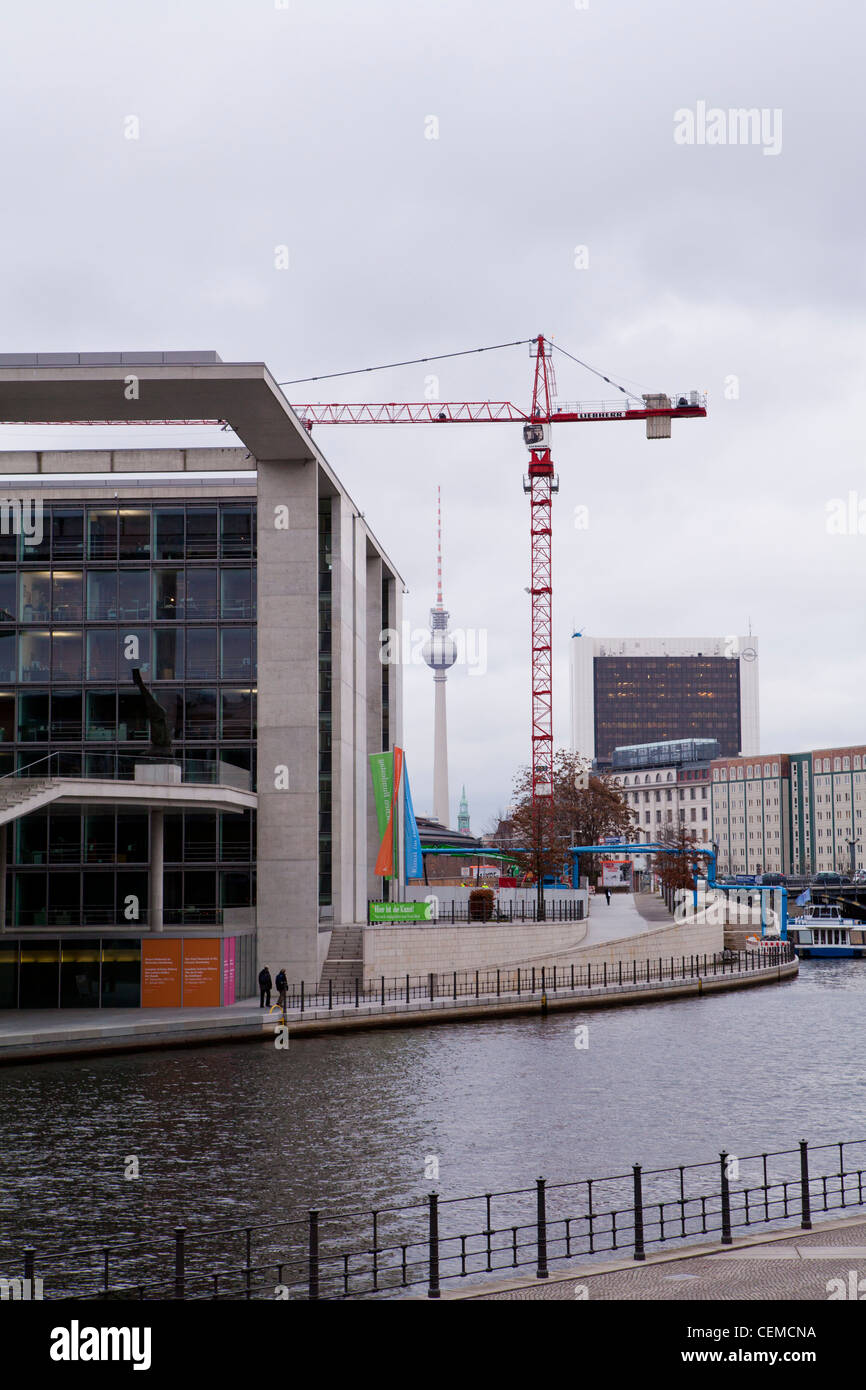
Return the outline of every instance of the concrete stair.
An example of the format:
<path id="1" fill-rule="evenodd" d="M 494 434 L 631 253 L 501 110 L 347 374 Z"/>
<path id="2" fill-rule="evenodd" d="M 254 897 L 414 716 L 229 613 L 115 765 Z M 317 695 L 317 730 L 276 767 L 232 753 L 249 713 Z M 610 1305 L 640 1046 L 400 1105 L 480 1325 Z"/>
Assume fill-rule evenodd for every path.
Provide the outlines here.
<path id="1" fill-rule="evenodd" d="M 343 989 L 353 986 L 356 978 L 363 979 L 363 925 L 351 925 L 349 926 L 335 926 L 332 932 L 328 954 L 323 965 L 319 989 L 327 991 L 329 978 L 333 983 L 334 987 Z"/>
<path id="2" fill-rule="evenodd" d="M 54 778 L 23 778 L 9 777 L 0 781 L 0 823 L 15 819 L 45 803 L 45 793 L 52 792 L 58 793 L 62 788 L 61 780 Z"/>

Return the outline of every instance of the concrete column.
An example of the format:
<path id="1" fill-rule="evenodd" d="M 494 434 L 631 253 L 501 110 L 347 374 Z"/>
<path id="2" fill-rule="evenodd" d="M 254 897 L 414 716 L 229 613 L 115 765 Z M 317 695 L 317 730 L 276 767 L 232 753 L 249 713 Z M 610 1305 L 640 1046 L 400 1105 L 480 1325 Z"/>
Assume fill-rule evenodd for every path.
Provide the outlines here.
<path id="1" fill-rule="evenodd" d="M 370 641 L 378 648 L 378 627 L 369 635 L 367 628 L 367 532 L 362 519 L 357 518 L 354 540 L 354 584 L 353 681 L 354 692 L 353 705 L 354 718 L 353 739 L 354 774 L 353 781 L 353 906 L 352 921 L 363 923 L 366 919 L 367 833 L 367 786 L 370 780 L 367 752 L 367 692 L 366 669 L 367 646 Z"/>
<path id="2" fill-rule="evenodd" d="M 445 672 L 434 674 L 434 817 L 447 829 L 450 823 L 446 697 L 446 677 Z"/>
<path id="3" fill-rule="evenodd" d="M 333 568 L 332 573 L 332 613 L 334 629 L 332 652 L 332 763 L 333 903 L 335 924 L 363 921 L 366 915 L 367 863 L 367 657 L 367 532 L 363 521 L 347 497 L 336 497 L 332 503 Z"/>
<path id="4" fill-rule="evenodd" d="M 383 667 L 380 657 L 381 650 L 379 636 L 383 628 L 381 594 L 383 564 L 380 556 L 374 555 L 366 559 L 366 626 L 367 636 L 365 661 L 366 669 L 366 755 L 384 752 L 382 733 L 382 689 Z M 366 786 L 367 834 L 366 899 L 380 899 L 382 894 L 382 880 L 373 872 L 380 842 L 371 778 L 367 771 Z"/>
<path id="5" fill-rule="evenodd" d="M 164 810 L 152 808 L 150 814 L 150 862 L 149 885 L 149 908 L 150 930 L 154 932 L 162 932 L 164 928 Z"/>
<path id="6" fill-rule="evenodd" d="M 7 865 L 7 841 L 8 825 L 4 823 L 0 827 L 0 933 L 6 932 L 6 887 Z"/>
<path id="7" fill-rule="evenodd" d="M 291 981 L 312 981 L 318 977 L 318 469 L 316 460 L 258 461 L 258 612 L 257 883 L 258 965 L 267 964 L 273 973 L 284 966 Z"/>

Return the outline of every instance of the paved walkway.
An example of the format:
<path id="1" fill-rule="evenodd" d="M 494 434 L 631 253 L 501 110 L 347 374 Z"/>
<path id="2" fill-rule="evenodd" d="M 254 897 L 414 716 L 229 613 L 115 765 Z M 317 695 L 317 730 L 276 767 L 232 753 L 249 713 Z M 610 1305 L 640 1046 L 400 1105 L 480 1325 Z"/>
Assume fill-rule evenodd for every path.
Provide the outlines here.
<path id="1" fill-rule="evenodd" d="M 612 892 L 610 906 L 607 905 L 603 892 L 599 891 L 590 898 L 589 929 L 581 947 L 596 945 L 618 939 L 627 938 L 672 922 L 672 917 L 662 899 L 652 894 L 644 893 L 637 894 Z"/>
<path id="2" fill-rule="evenodd" d="M 831 1295 L 861 1298 L 866 1291 L 866 1222 L 861 1216 L 816 1224 L 811 1232 L 736 1239 L 733 1247 L 700 1247 L 677 1253 L 649 1254 L 642 1265 L 631 1260 L 563 1269 L 552 1268 L 549 1281 L 515 1280 L 453 1297 L 492 1300 L 559 1300 L 636 1301 L 651 1300 L 678 1301 L 739 1300 L 800 1301 L 828 1300 Z M 859 1293 L 850 1294 L 861 1278 L 864 1282 Z"/>

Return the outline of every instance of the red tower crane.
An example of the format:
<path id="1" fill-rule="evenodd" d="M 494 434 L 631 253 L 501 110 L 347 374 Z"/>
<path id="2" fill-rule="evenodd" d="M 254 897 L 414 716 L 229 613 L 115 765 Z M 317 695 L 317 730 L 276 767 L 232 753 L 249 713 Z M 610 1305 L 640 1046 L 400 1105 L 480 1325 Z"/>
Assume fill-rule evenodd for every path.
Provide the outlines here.
<path id="1" fill-rule="evenodd" d="M 550 424 L 598 421 L 646 420 L 647 438 L 670 438 L 670 420 L 706 416 L 706 398 L 700 393 L 643 395 L 641 407 L 620 386 L 625 402 L 555 403 L 556 388 L 551 341 L 540 334 L 529 343 L 535 360 L 532 404 L 528 413 L 508 402 L 424 402 L 418 403 L 292 404 L 308 431 L 316 424 L 392 424 L 521 423 L 530 461 L 523 486 L 530 502 L 531 576 L 531 757 L 533 807 L 540 814 L 551 805 L 553 768 L 552 687 L 552 498 L 559 488 L 550 450 Z"/>

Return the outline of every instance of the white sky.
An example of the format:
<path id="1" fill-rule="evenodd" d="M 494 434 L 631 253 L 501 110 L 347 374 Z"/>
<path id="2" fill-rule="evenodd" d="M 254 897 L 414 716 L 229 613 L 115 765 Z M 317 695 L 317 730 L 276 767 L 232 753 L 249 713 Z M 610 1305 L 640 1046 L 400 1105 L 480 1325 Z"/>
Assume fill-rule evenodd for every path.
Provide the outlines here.
<path id="1" fill-rule="evenodd" d="M 840 0 L 795 9 L 779 0 L 712 4 L 553 0 L 287 0 L 152 0 L 145 6 L 53 1 L 6 8 L 0 60 L 0 351 L 214 347 L 225 360 L 265 360 L 279 380 L 545 334 L 610 375 L 654 389 L 699 387 L 710 392 L 710 418 L 675 425 L 671 442 L 646 442 L 642 426 L 561 426 L 553 436 L 561 489 L 555 508 L 555 739 L 568 741 L 568 637 L 574 626 L 594 635 L 704 635 L 754 631 L 761 637 L 763 749 L 796 749 L 866 739 L 863 593 L 866 535 L 827 534 L 827 503 L 852 491 L 866 502 L 860 393 L 866 353 L 861 162 L 863 14 Z M 502 806 L 529 745 L 528 506 L 520 485 L 527 458 L 518 426 L 317 430 L 317 439 L 406 578 L 409 622 L 422 626 L 435 593 L 435 483 L 443 484 L 446 601 L 455 627 L 487 631 L 487 674 L 448 677 L 452 813 L 465 780 L 476 830 Z M 419 400 L 434 369 L 442 400 L 531 399 L 531 365 L 525 347 L 502 353 L 288 391 L 293 400 Z M 677 145 L 673 112 L 698 106 L 781 110 L 782 152 L 766 156 L 759 145 Z M 419 813 L 432 803 L 432 676 L 423 665 L 406 671 L 406 745 Z M 560 395 L 597 399 L 599 382 L 560 358 Z M 589 506 L 589 530 L 574 529 L 574 507 Z M 274 248 L 289 246 L 290 269 L 274 269 Z M 139 118 L 140 139 L 124 139 L 126 117 Z M 589 268 L 574 269 L 575 246 L 588 247 Z M 22 447 L 21 435 L 0 431 L 0 447 Z M 739 400 L 724 399 L 729 376 L 739 378 Z M 428 116 L 439 118 L 439 139 L 424 138 Z"/>

